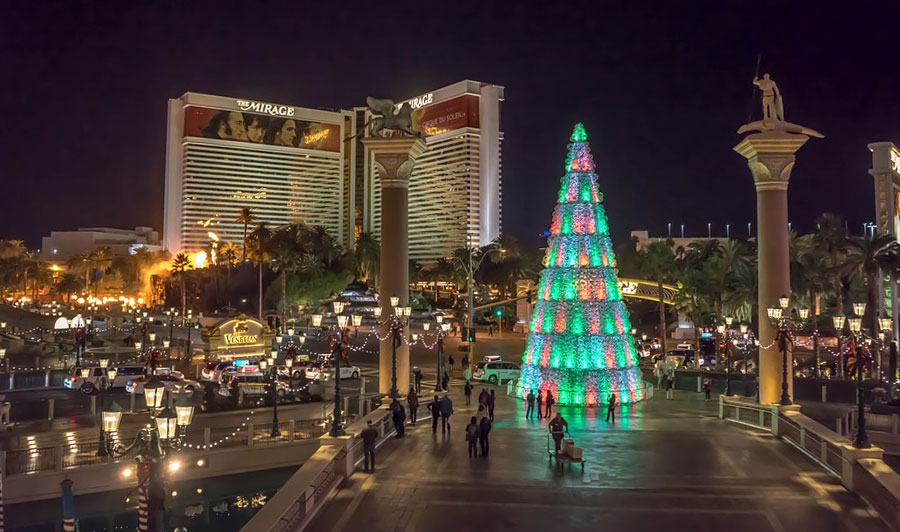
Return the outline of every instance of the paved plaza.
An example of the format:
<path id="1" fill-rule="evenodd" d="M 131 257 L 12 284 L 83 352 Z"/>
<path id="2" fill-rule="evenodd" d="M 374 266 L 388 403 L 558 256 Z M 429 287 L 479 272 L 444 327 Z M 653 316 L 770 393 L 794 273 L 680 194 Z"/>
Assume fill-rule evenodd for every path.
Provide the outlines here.
<path id="1" fill-rule="evenodd" d="M 474 412 L 476 388 L 472 406 L 466 406 L 458 387 L 451 390 L 456 414 L 450 435 L 432 434 L 429 414 L 421 407 L 419 423 L 402 439 L 396 439 L 379 450 L 376 474 L 356 473 L 309 527 L 316 532 L 345 531 L 592 530 L 789 531 L 884 531 L 884 524 L 856 497 L 794 449 L 768 435 L 716 419 L 717 402 L 704 402 L 701 395 L 679 391 L 671 402 L 662 397 L 622 409 L 615 425 L 606 423 L 601 409 L 561 409 L 577 445 L 583 447 L 587 462 L 584 472 L 575 464 L 561 469 L 547 460 L 547 422 L 525 421 L 523 403 L 499 396 L 489 458 L 468 459 L 463 427 Z"/>

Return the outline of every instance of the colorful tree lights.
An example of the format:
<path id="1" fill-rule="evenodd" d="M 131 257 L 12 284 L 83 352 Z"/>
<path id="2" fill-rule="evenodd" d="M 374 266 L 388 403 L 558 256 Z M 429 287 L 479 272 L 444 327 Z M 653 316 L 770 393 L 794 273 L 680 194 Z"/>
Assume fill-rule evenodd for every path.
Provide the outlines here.
<path id="1" fill-rule="evenodd" d="M 524 397 L 531 389 L 550 390 L 559 404 L 590 405 L 605 402 L 610 392 L 615 392 L 620 403 L 630 403 L 643 399 L 642 378 L 628 314 L 619 292 L 615 258 L 592 158 L 583 126 L 579 122 L 571 135 L 566 166 L 552 220 L 549 238 L 525 351 L 517 393 Z"/>

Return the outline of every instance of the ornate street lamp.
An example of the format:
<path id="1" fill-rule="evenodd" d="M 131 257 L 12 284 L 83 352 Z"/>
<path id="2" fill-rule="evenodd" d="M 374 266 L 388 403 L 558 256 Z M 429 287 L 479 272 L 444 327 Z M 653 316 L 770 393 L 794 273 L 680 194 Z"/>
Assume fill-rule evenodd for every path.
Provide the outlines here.
<path id="1" fill-rule="evenodd" d="M 358 329 L 362 322 L 362 315 L 355 314 L 351 316 L 352 322 L 353 327 L 354 325 L 355 331 L 355 336 L 358 337 Z"/>
<path id="2" fill-rule="evenodd" d="M 842 342 L 842 334 L 846 319 L 844 315 L 836 315 L 832 317 L 838 343 L 838 375 L 842 377 L 844 376 L 844 356 Z"/>
<path id="3" fill-rule="evenodd" d="M 342 422 L 340 380 L 341 382 L 341 364 L 343 353 L 343 348 L 348 341 L 346 328 L 348 320 L 348 316 L 342 315 L 337 316 L 338 328 L 337 334 L 333 338 L 333 356 L 335 360 L 334 371 L 335 392 L 334 399 L 335 401 L 332 426 L 329 434 L 333 437 L 341 436 L 346 434 Z"/>
<path id="4" fill-rule="evenodd" d="M 857 448 L 867 448 L 871 447 L 867 434 L 866 429 L 864 398 L 864 392 L 862 384 L 862 376 L 865 366 L 865 356 L 861 341 L 862 317 L 854 317 L 848 318 L 847 322 L 852 335 L 855 346 L 855 366 L 857 386 L 857 432 L 852 445 Z M 865 308 L 865 304 L 853 303 L 854 312 L 860 311 L 864 312 Z"/>
<path id="5" fill-rule="evenodd" d="M 102 429 L 105 435 L 103 444 L 108 454 L 116 458 L 122 458 L 135 449 L 138 473 L 139 507 L 139 516 L 138 531 L 143 532 L 165 528 L 163 523 L 156 523 L 157 516 L 150 512 L 151 505 L 150 497 L 155 493 L 150 488 L 151 479 L 156 477 L 154 470 L 169 453 L 180 450 L 184 443 L 187 427 L 191 423 L 194 406 L 176 406 L 176 412 L 168 408 L 161 409 L 165 392 L 165 387 L 156 376 L 151 376 L 144 386 L 144 398 L 149 411 L 150 422 L 139 429 L 132 443 L 125 447 L 116 436 L 122 417 L 122 408 L 116 403 L 102 413 Z"/>
<path id="6" fill-rule="evenodd" d="M 273 399 L 273 414 L 272 427 L 270 435 L 273 439 L 281 436 L 278 417 L 278 402 L 279 402 L 277 386 L 277 366 L 270 362 L 277 355 L 277 351 L 272 351 L 273 357 L 269 359 L 263 358 L 259 360 L 258 365 L 260 370 L 270 381 L 270 387 Z"/>
<path id="7" fill-rule="evenodd" d="M 787 353 L 790 343 L 792 342 L 790 328 L 791 324 L 790 317 L 785 315 L 790 299 L 786 296 L 781 296 L 778 301 L 779 305 L 766 308 L 770 318 L 778 329 L 776 340 L 782 353 L 782 379 L 780 404 L 786 406 L 792 404 L 789 393 L 788 380 L 788 368 Z"/>

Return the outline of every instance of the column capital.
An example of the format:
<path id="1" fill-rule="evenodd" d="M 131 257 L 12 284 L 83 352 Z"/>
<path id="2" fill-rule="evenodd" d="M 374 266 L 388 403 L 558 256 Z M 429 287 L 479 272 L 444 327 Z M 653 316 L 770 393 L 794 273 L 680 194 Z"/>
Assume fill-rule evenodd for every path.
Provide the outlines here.
<path id="1" fill-rule="evenodd" d="M 806 135 L 789 133 L 782 131 L 768 131 L 749 135 L 736 145 L 733 149 L 738 153 L 746 158 L 756 186 L 757 191 L 768 190 L 787 190 L 791 172 L 795 162 L 795 152 L 810 138 Z"/>
<path id="2" fill-rule="evenodd" d="M 362 139 L 363 144 L 374 154 L 374 161 L 379 174 L 382 188 L 408 188 L 408 183 L 417 158 L 424 152 L 426 145 L 424 139 L 411 137 L 390 137 L 384 138 L 372 137 Z"/>

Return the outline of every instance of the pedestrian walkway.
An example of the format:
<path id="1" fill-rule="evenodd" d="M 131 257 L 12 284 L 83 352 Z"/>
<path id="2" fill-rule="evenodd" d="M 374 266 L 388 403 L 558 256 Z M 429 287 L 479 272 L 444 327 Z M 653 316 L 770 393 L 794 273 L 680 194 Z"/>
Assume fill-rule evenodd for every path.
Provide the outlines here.
<path id="1" fill-rule="evenodd" d="M 577 446 L 583 447 L 587 463 L 584 472 L 576 465 L 561 468 L 547 459 L 547 422 L 524 420 L 525 404 L 500 395 L 505 389 L 497 388 L 498 402 L 488 458 L 468 459 L 463 429 L 478 405 L 466 407 L 460 390 L 451 389 L 455 411 L 450 435 L 432 434 L 427 412 L 420 411 L 420 422 L 378 452 L 376 474 L 355 473 L 311 525 L 309 531 L 449 531 L 472 530 L 545 531 L 578 530 L 678 531 L 683 530 L 788 531 L 885 530 L 882 522 L 868 512 L 864 504 L 803 456 L 770 435 L 754 432 L 716 419 L 716 401 L 704 402 L 701 395 L 676 392 L 675 400 L 660 398 L 620 409 L 616 425 L 606 423 L 604 409 L 561 409 Z M 430 398 L 422 393 L 423 404 Z"/>

